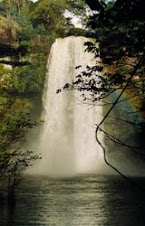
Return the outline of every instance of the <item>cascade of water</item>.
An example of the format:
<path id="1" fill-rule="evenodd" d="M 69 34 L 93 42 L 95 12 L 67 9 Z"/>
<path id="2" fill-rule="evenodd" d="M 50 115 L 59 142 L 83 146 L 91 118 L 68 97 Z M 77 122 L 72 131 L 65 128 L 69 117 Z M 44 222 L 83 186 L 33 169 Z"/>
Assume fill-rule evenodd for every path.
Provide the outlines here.
<path id="1" fill-rule="evenodd" d="M 89 40 L 84 37 L 68 37 L 63 39 L 59 38 L 52 46 L 48 62 L 48 69 L 43 98 L 43 107 L 44 107 L 41 118 L 44 122 L 41 131 L 41 135 L 37 147 L 42 154 L 42 159 L 37 167 L 37 172 L 44 173 L 48 175 L 67 176 L 77 173 L 84 173 L 99 172 L 101 166 L 100 161 L 100 157 L 101 153 L 100 148 L 95 139 L 95 124 L 101 120 L 102 116 L 102 109 L 99 107 L 90 107 L 81 103 L 80 94 L 75 91 L 63 92 L 56 94 L 56 90 L 63 87 L 65 83 L 73 81 L 73 78 L 80 72 L 74 68 L 79 65 L 83 66 L 78 70 L 83 71 L 87 65 L 94 65 L 93 53 L 84 53 L 85 48 L 83 43 Z"/>

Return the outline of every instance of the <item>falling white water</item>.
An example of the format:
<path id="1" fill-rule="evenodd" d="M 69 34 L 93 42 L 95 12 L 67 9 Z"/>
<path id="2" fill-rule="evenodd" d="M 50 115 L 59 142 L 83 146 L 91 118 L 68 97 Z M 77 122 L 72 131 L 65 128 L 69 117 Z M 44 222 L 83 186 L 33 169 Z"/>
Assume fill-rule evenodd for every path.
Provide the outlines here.
<path id="1" fill-rule="evenodd" d="M 36 145 L 39 152 L 42 152 L 42 159 L 36 167 L 37 173 L 58 176 L 66 176 L 73 175 L 77 173 L 93 173 L 95 172 L 100 173 L 102 157 L 102 152 L 95 139 L 95 124 L 101 120 L 102 116 L 102 109 L 99 107 L 94 108 L 83 104 L 79 92 L 75 91 L 64 91 L 56 95 L 56 90 L 63 87 L 66 83 L 70 83 L 80 71 L 85 70 L 86 65 L 94 65 L 94 57 L 92 53 L 85 52 L 84 42 L 88 41 L 88 39 L 84 37 L 68 37 L 63 39 L 60 38 L 56 40 L 51 49 L 51 50 L 48 62 L 48 69 L 43 98 L 43 107 L 44 107 L 41 118 L 44 122 L 41 130 L 40 137 Z M 78 71 L 74 68 L 79 65 L 83 65 Z"/>

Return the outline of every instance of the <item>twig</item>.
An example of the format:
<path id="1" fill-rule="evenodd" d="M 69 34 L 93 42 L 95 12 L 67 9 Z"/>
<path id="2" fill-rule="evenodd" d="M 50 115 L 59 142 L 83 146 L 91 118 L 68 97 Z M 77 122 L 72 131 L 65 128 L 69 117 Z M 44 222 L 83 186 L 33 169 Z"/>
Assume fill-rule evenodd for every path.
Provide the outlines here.
<path id="1" fill-rule="evenodd" d="M 145 189 L 140 186 L 140 185 L 136 183 L 128 177 L 121 172 L 114 166 L 108 162 L 106 155 L 106 150 L 104 146 L 102 144 L 98 137 L 98 133 L 100 129 L 101 126 L 105 121 L 116 105 L 123 94 L 130 83 L 139 66 L 143 63 L 145 55 L 145 53 L 143 53 L 143 54 L 140 58 L 138 62 L 135 66 L 131 73 L 130 72 L 130 76 L 126 84 L 122 90 L 121 92 L 116 99 L 113 104 L 107 112 L 104 117 L 98 125 L 97 125 L 95 133 L 96 140 L 101 147 L 103 151 L 104 160 L 107 165 L 109 166 L 120 175 L 125 179 L 127 180 L 136 186 L 142 191 L 143 191 L 144 193 Z"/>

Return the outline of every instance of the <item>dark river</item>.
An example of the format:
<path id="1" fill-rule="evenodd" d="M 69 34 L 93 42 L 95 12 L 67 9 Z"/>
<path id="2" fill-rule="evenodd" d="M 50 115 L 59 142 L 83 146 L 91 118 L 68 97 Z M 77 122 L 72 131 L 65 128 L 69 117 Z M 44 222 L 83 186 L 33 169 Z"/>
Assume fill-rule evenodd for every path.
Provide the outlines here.
<path id="1" fill-rule="evenodd" d="M 0 205 L 0 226 L 74 226 L 145 226 L 145 198 L 144 194 L 140 192 L 128 182 L 118 176 L 102 176 L 91 175 L 87 176 L 83 176 L 71 178 L 59 179 L 52 179 L 44 177 L 29 177 L 23 180 L 16 193 L 16 205 L 12 207 L 4 206 Z"/>

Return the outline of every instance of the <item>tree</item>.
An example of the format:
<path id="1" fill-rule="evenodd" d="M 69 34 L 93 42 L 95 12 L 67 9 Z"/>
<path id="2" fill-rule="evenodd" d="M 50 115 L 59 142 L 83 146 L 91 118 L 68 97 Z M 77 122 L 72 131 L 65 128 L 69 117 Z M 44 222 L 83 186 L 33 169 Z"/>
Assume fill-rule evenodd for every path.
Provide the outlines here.
<path id="1" fill-rule="evenodd" d="M 32 17 L 34 20 L 34 22 L 38 23 L 44 26 L 47 30 L 48 34 L 52 34 L 53 31 L 54 33 L 55 38 L 59 37 L 63 37 L 67 35 L 69 31 L 69 29 L 73 27 L 73 26 L 70 21 L 72 19 L 68 17 L 65 17 L 65 12 L 67 11 L 76 16 L 80 16 L 83 18 L 84 18 L 86 14 L 84 1 L 82 0 L 76 0 L 78 1 L 70 0 L 62 0 L 58 1 L 52 0 L 47 1 L 45 0 L 41 0 L 36 4 L 35 5 L 34 10 L 32 13 Z"/>
<path id="2" fill-rule="evenodd" d="M 0 10 L 3 15 L 4 16 L 10 19 L 11 18 L 18 17 L 16 16 L 21 16 L 21 13 L 26 14 L 26 12 L 29 17 L 29 13 L 28 13 L 31 6 L 32 5 L 33 5 L 32 1 L 28 0 L 22 0 L 24 1 L 16 0 L 2 0 L 0 4 Z"/>
<path id="3" fill-rule="evenodd" d="M 57 2 L 53 0 L 45 1 L 47 0 L 41 0 L 36 4 L 32 14 L 33 19 L 38 23 L 43 25 L 48 30 L 47 32 L 49 33 L 53 31 L 55 27 L 55 31 L 59 33 L 58 34 L 64 33 L 64 29 L 66 28 L 66 21 L 63 15 L 63 13 L 67 7 L 67 3 L 66 0 L 57 1 Z"/>

